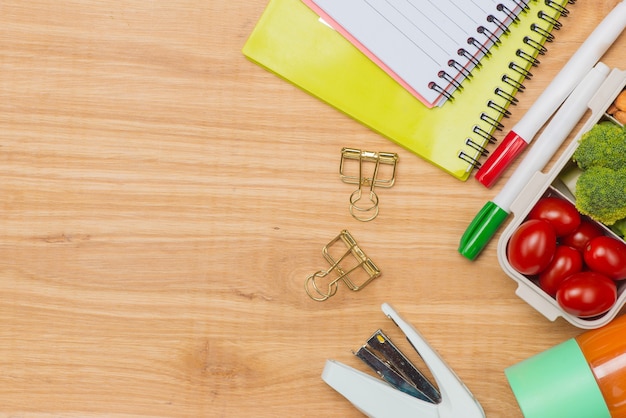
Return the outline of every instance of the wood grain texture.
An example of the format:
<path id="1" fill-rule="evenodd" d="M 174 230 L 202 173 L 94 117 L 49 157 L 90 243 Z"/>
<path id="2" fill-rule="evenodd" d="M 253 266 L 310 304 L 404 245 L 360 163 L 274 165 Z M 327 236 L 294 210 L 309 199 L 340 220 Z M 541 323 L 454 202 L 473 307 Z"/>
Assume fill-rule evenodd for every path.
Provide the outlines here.
<path id="1" fill-rule="evenodd" d="M 495 239 L 476 262 L 465 261 L 456 251 L 460 236 L 476 212 L 505 182 L 488 191 L 473 179 L 461 183 L 245 59 L 240 51 L 266 4 L 264 0 L 95 1 L 5 0 L 0 6 L 0 260 L 0 417 L 63 417 L 357 417 L 361 415 L 319 378 L 326 358 L 362 367 L 351 353 L 377 328 L 390 326 L 378 307 L 389 301 L 424 334 L 479 399 L 489 417 L 521 417 L 503 373 L 504 368 L 581 332 L 562 321 L 550 323 L 514 295 L 515 284 L 497 265 Z M 342 288 L 326 303 L 312 302 L 303 291 L 304 277 L 325 266 L 320 249 L 346 227 L 384 272 L 360 294 Z M 348 212 L 348 197 L 355 188 L 338 180 L 339 150 L 345 146 L 400 154 L 398 180 L 394 188 L 380 190 L 380 216 L 371 223 L 356 222 Z M 617 0 L 576 3 L 506 123 L 513 125 Z M 624 40 L 622 36 L 602 60 L 609 65 L 624 68 Z"/>

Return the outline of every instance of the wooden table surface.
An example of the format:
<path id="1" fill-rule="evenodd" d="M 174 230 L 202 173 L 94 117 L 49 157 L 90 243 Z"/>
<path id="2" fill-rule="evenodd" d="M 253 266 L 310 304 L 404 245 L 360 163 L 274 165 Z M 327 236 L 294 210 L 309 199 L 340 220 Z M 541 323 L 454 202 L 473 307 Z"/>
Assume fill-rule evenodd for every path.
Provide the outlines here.
<path id="1" fill-rule="evenodd" d="M 460 236 L 481 206 L 498 192 L 504 180 L 489 191 L 472 178 L 462 183 L 244 58 L 241 49 L 266 5 L 266 0 L 125 0 L 3 1 L 0 7 L 0 233 L 0 417 L 357 417 L 362 415 L 320 378 L 326 359 L 332 358 L 365 370 L 352 353 L 378 327 L 396 332 L 379 307 L 388 301 L 413 323 L 474 393 L 489 417 L 521 417 L 503 372 L 506 367 L 582 332 L 563 321 L 549 322 L 514 294 L 517 285 L 498 267 L 495 238 L 474 263 L 457 253 Z M 348 229 L 384 273 L 359 293 L 340 287 L 334 298 L 322 303 L 309 300 L 303 286 L 306 276 L 326 266 L 320 250 L 343 229 Z M 348 199 L 354 187 L 341 182 L 338 175 L 340 149 L 344 147 L 399 153 L 398 180 L 392 189 L 380 190 L 380 215 L 372 222 L 362 223 L 350 217 Z M 505 127 L 513 125 L 617 0 L 576 2 L 519 101 Z M 623 35 L 602 60 L 612 67 L 626 67 Z"/>

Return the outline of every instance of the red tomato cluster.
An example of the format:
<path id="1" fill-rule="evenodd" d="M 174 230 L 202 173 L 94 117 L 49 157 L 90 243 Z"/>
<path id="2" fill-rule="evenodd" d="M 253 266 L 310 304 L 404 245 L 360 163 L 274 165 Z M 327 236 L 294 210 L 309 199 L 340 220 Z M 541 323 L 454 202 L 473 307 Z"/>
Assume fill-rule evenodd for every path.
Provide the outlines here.
<path id="1" fill-rule="evenodd" d="M 540 199 L 530 212 L 527 218 L 511 236 L 507 249 L 507 255 L 510 265 L 518 272 L 536 280 L 541 289 L 556 299 L 563 310 L 569 313 L 583 318 L 596 316 L 605 313 L 614 305 L 617 298 L 617 281 L 626 279 L 626 244 L 622 241 L 606 235 L 601 227 L 594 222 L 582 217 L 572 203 L 560 198 L 551 196 Z"/>

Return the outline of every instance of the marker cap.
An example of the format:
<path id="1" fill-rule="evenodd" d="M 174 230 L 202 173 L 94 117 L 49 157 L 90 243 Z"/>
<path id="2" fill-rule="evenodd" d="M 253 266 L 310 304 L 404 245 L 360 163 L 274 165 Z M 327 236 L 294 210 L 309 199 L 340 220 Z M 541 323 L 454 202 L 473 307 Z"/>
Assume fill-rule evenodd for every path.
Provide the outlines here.
<path id="1" fill-rule="evenodd" d="M 513 131 L 509 131 L 502 142 L 484 162 L 475 175 L 476 179 L 485 186 L 489 188 L 494 185 L 497 180 L 506 169 L 517 157 L 525 149 L 528 144 L 523 138 Z"/>
<path id="2" fill-rule="evenodd" d="M 507 217 L 509 213 L 489 200 L 482 208 L 472 221 L 461 238 L 460 245 L 458 251 L 465 257 L 471 260 L 475 259 L 495 234 L 500 226 Z"/>
<path id="3" fill-rule="evenodd" d="M 597 383 L 584 355 L 574 338 L 562 343 L 506 369 L 505 374 L 525 418 L 586 418 L 590 417 L 599 418 L 610 418 L 611 415 Z"/>

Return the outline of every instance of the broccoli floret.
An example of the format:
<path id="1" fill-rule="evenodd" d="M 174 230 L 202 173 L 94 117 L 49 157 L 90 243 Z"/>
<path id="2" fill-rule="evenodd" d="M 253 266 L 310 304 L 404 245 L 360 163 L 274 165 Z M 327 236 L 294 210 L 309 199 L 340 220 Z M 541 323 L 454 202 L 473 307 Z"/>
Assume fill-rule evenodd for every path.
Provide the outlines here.
<path id="1" fill-rule="evenodd" d="M 582 136 L 580 140 L 577 148 L 574 152 L 572 158 L 581 169 L 585 170 L 594 166 L 600 166 L 608 168 L 619 169 L 626 166 L 626 129 L 609 121 L 605 121 L 597 124 Z"/>
<path id="2" fill-rule="evenodd" d="M 582 213 L 608 226 L 612 226 L 619 221 L 626 218 L 626 129 L 609 121 L 605 121 L 597 124 L 582 136 L 576 149 L 571 158 L 581 170 L 580 176 L 575 180 L 568 182 L 575 185 L 576 208 Z"/>
<path id="3" fill-rule="evenodd" d="M 576 200 L 575 204 L 579 212 L 607 225 L 612 225 L 619 220 L 626 218 L 626 166 L 616 170 L 610 168 L 598 166 L 593 166 L 582 172 L 577 181 L 575 192 Z"/>

